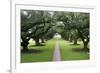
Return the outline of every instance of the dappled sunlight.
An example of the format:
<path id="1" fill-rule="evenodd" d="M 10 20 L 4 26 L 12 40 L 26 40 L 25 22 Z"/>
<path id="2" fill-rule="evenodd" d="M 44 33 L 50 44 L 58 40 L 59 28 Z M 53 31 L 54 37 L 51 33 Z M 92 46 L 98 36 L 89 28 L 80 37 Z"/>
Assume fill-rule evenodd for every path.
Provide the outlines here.
<path id="1" fill-rule="evenodd" d="M 88 13 L 80 12 L 76 12 L 58 11 L 53 11 L 35 10 L 25 10 L 21 9 L 20 11 L 21 11 L 20 17 L 21 21 L 21 39 L 20 43 L 21 53 L 21 63 L 32 62 L 39 62 L 56 61 L 60 60 L 58 61 L 77 60 L 89 60 L 90 46 L 89 48 L 90 38 L 89 30 L 90 22 L 90 14 Z"/>
<path id="2" fill-rule="evenodd" d="M 22 53 L 21 56 L 21 61 L 22 63 L 26 62 L 24 63 L 29 62 L 41 62 L 52 61 L 52 59 L 54 48 L 56 41 L 55 39 L 53 39 L 49 40 L 48 43 L 47 41 L 45 46 L 40 46 L 28 47 L 32 49 L 31 50 L 33 50 L 33 52 L 31 51 L 30 52 L 32 53 L 27 52 L 29 53 Z M 34 52 L 35 50 L 37 52 Z M 31 41 L 31 43 L 32 43 L 32 42 Z"/>
<path id="3" fill-rule="evenodd" d="M 68 41 L 63 40 L 59 40 L 60 45 L 61 49 L 62 62 L 64 59 L 64 61 L 67 60 L 73 60 L 71 61 L 76 60 L 89 60 L 89 56 L 88 51 L 82 51 L 85 49 L 82 48 L 83 46 L 81 41 L 77 42 L 81 45 L 71 45 L 69 44 L 73 44 Z"/>

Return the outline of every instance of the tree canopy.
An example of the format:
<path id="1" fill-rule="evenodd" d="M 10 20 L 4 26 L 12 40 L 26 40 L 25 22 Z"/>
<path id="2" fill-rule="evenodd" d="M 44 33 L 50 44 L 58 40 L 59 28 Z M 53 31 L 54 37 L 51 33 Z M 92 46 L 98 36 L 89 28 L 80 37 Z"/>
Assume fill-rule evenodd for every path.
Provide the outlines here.
<path id="1" fill-rule="evenodd" d="M 22 40 L 21 45 L 25 48 L 23 49 L 28 50 L 27 46 L 28 44 L 28 40 L 29 42 L 30 38 L 34 39 L 37 46 L 42 44 L 41 43 L 40 41 L 39 43 L 40 38 L 43 44 L 44 40 L 48 40 L 52 38 L 53 38 L 53 36 L 57 33 L 59 33 L 62 37 L 63 39 L 68 40 L 74 40 L 74 44 L 77 44 L 77 40 L 80 38 L 83 42 L 85 50 L 86 48 L 87 50 L 87 46 L 89 42 L 89 23 L 90 25 L 89 20 L 90 22 L 89 17 L 90 19 L 89 14 L 89 13 L 74 12 L 58 11 L 48 11 L 32 10 L 22 10 L 20 11 L 21 15 L 21 38 Z"/>

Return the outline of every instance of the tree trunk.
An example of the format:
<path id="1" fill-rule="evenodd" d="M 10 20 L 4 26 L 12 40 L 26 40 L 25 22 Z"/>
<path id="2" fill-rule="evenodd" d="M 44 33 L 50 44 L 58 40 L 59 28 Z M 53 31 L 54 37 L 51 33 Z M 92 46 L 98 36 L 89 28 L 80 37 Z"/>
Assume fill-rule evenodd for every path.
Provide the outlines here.
<path id="1" fill-rule="evenodd" d="M 80 30 L 78 30 L 79 35 L 82 40 L 84 47 L 83 45 L 84 49 L 88 49 L 89 38 L 88 36 L 85 42 L 85 37 L 84 39 L 82 32 L 81 34 Z"/>
<path id="2" fill-rule="evenodd" d="M 27 44 L 23 42 L 22 41 L 21 46 L 23 46 L 22 52 L 23 51 L 28 51 L 28 47 L 26 46 L 29 44 Z"/>
<path id="3" fill-rule="evenodd" d="M 72 42 L 72 37 L 70 37 L 69 41 Z"/>
<path id="4" fill-rule="evenodd" d="M 69 34 L 66 38 L 67 41 L 71 41 L 70 40 Z"/>
<path id="5" fill-rule="evenodd" d="M 35 45 L 38 46 L 40 45 L 39 38 L 36 38 L 35 41 Z"/>
<path id="6" fill-rule="evenodd" d="M 74 38 L 74 43 L 76 46 L 77 42 L 77 38 Z"/>
<path id="7" fill-rule="evenodd" d="M 83 42 L 84 46 L 84 49 L 88 49 L 88 42 Z"/>
<path id="8" fill-rule="evenodd" d="M 22 52 L 23 51 L 28 51 L 28 47 L 27 47 L 29 43 L 28 44 L 28 40 L 24 39 L 23 38 L 23 42 L 21 42 L 21 46 L 23 46 Z"/>
<path id="9" fill-rule="evenodd" d="M 44 37 L 41 37 L 41 43 L 44 43 Z"/>

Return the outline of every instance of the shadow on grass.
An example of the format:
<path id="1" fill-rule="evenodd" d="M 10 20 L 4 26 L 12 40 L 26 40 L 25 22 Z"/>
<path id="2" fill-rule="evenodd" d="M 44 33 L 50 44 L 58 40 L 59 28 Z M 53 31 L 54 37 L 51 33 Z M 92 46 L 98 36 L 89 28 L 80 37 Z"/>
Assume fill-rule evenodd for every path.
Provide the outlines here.
<path id="1" fill-rule="evenodd" d="M 41 44 L 39 45 L 31 45 L 28 47 L 32 47 L 41 46 L 45 46 L 45 44 Z"/>
<path id="2" fill-rule="evenodd" d="M 89 48 L 86 49 L 82 48 L 73 48 L 72 51 L 79 52 L 89 52 Z"/>
<path id="3" fill-rule="evenodd" d="M 71 45 L 75 45 L 73 46 L 78 45 L 82 45 L 80 44 L 68 44 Z"/>
<path id="4" fill-rule="evenodd" d="M 31 54 L 32 53 L 40 53 L 44 51 L 41 50 L 32 49 L 25 51 L 21 51 L 21 53 Z"/>

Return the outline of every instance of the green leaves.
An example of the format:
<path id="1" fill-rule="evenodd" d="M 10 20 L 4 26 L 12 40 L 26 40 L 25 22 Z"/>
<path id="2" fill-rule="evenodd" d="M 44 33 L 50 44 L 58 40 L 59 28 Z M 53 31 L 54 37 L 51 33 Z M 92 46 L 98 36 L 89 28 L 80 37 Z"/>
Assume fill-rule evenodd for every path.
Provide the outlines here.
<path id="1" fill-rule="evenodd" d="M 48 11 L 32 10 L 21 10 L 21 32 L 24 32 L 20 34 L 23 35 L 21 36 L 27 37 L 27 36 L 31 38 L 32 36 L 32 38 L 37 37 L 41 38 L 42 37 L 46 38 L 44 39 L 50 38 L 48 39 L 52 38 L 55 33 L 57 33 L 61 34 L 61 36 L 65 39 L 69 39 L 70 35 L 72 37 L 70 38 L 75 37 L 76 37 L 76 38 L 80 36 L 81 39 L 82 37 L 82 41 L 83 40 L 87 38 L 88 35 L 89 37 L 89 20 L 90 22 L 89 17 L 90 19 L 89 14 L 89 13 L 76 12 L 72 12 L 56 11 Z"/>

